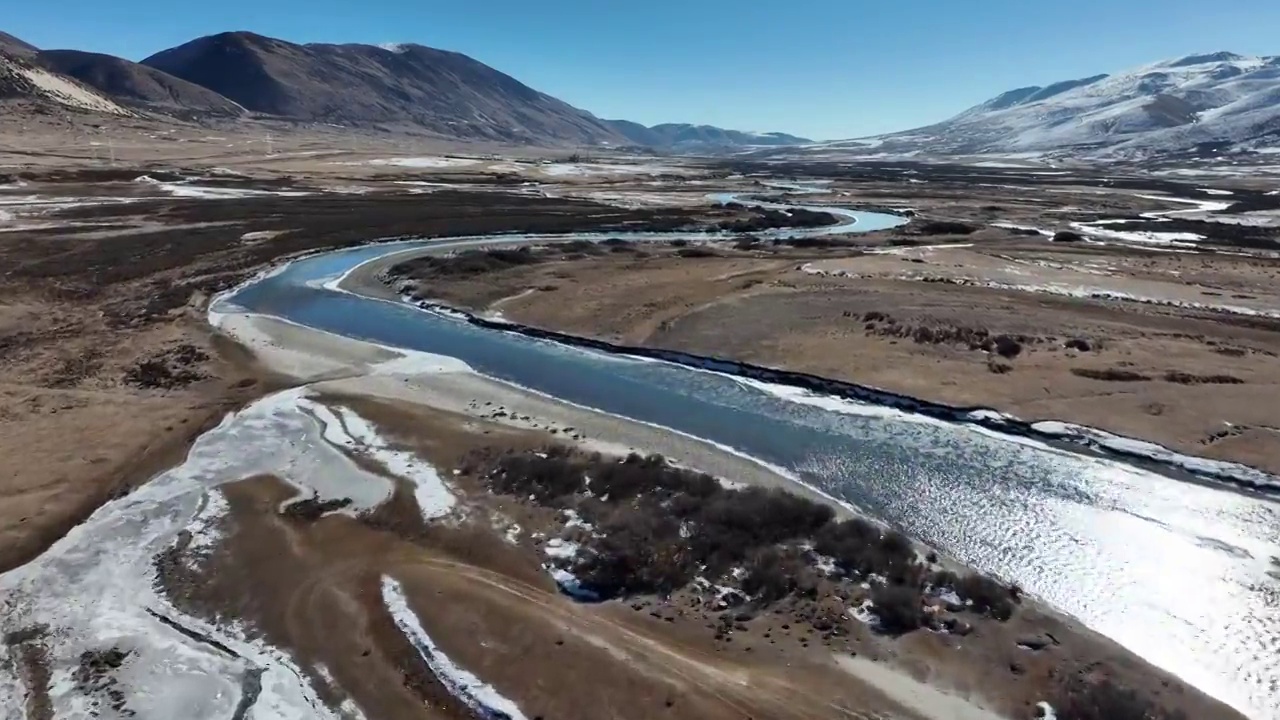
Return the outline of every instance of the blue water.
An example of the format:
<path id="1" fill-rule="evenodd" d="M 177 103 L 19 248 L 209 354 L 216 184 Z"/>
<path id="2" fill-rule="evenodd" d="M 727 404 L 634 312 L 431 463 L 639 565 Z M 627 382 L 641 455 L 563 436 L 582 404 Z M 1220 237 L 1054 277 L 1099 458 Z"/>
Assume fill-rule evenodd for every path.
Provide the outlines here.
<path id="1" fill-rule="evenodd" d="M 1280 574 L 1270 560 L 1280 556 L 1280 505 L 1264 499 L 1175 480 L 1114 461 L 1089 457 L 978 430 L 829 398 L 808 403 L 719 374 L 663 363 L 628 359 L 491 330 L 414 308 L 321 289 L 318 282 L 389 251 L 384 247 L 368 247 L 305 259 L 231 297 L 228 304 L 350 337 L 457 358 L 480 373 L 602 411 L 675 429 L 722 444 L 792 471 L 807 482 L 975 566 L 1012 581 L 1256 718 L 1275 718 L 1280 683 Z"/>

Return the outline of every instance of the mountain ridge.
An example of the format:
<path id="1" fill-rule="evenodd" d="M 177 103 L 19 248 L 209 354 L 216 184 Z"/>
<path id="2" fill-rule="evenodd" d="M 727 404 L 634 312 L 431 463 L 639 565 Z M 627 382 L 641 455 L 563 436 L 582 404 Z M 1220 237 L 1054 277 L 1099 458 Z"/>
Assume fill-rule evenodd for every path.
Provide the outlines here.
<path id="1" fill-rule="evenodd" d="M 624 120 L 606 120 L 628 139 L 639 145 L 677 149 L 694 149 L 701 148 L 799 145 L 810 144 L 811 140 L 785 133 L 773 132 L 758 133 L 726 129 L 714 126 L 685 123 L 663 123 L 651 126 Z"/>
<path id="2" fill-rule="evenodd" d="M 1104 74 L 1011 90 L 976 105 L 940 123 L 874 137 L 826 144 L 837 147 L 863 147 L 881 154 L 920 152 L 943 155 L 1049 153 L 1095 157 L 1139 158 L 1225 146 L 1247 150 L 1280 145 L 1280 56 L 1251 57 L 1221 50 L 1155 62 L 1115 74 Z"/>
<path id="3" fill-rule="evenodd" d="M 296 43 L 243 30 L 204 36 L 158 52 L 138 62 L 106 54 L 71 49 L 45 50 L 0 31 L 0 94 L 5 98 L 115 115 L 137 113 L 197 122 L 248 117 L 394 131 L 423 132 L 450 139 L 495 141 L 535 145 L 640 147 L 650 150 L 720 150 L 748 146 L 798 144 L 808 141 L 785 133 L 751 133 L 702 125 L 667 123 L 650 127 L 623 120 L 608 121 L 535 89 L 506 74 L 461 53 L 416 44 Z"/>
<path id="4" fill-rule="evenodd" d="M 245 114 L 245 109 L 220 94 L 155 69 L 114 56 L 75 50 L 40 50 L 36 56 L 36 62 L 46 69 L 74 79 L 123 104 L 164 113 L 221 115 L 231 117 Z"/>

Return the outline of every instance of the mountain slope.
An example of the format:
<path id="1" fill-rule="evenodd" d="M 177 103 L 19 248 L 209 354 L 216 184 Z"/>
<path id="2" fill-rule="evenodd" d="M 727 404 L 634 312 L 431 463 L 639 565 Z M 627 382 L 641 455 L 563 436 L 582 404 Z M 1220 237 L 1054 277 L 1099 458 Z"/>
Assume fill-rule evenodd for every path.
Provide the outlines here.
<path id="1" fill-rule="evenodd" d="M 39 52 L 38 48 L 10 34 L 0 31 L 0 52 L 4 52 L 17 57 L 33 57 Z"/>
<path id="2" fill-rule="evenodd" d="M 145 59 L 143 64 L 214 91 L 253 111 L 299 120 L 347 125 L 417 126 L 450 137 L 528 142 L 590 143 L 623 143 L 625 139 L 597 117 L 535 90 L 502 73 L 464 55 L 416 45 L 399 45 L 388 48 L 365 45 L 296 44 L 245 32 L 233 32 L 201 38 Z"/>
<path id="3" fill-rule="evenodd" d="M 40 52 L 37 57 L 38 64 L 49 70 L 75 79 L 120 103 L 168 113 L 232 116 L 243 114 L 244 110 L 239 105 L 211 90 L 167 74 L 159 70 L 113 56 L 72 50 L 51 50 Z"/>
<path id="4" fill-rule="evenodd" d="M 1134 157 L 1185 151 L 1207 145 L 1241 148 L 1276 146 L 1280 137 L 1280 57 L 1247 57 L 1221 51 L 1156 63 L 1114 75 L 1103 75 L 1010 91 L 935 125 L 872 139 L 877 152 L 921 151 L 944 154 L 1047 152 Z"/>
<path id="5" fill-rule="evenodd" d="M 28 59 L 0 51 L 0 100 L 9 103 L 30 103 L 45 110 L 54 107 L 119 115 L 132 115 L 129 111 L 110 99 L 72 79 L 47 70 L 34 64 Z"/>
<path id="6" fill-rule="evenodd" d="M 810 140 L 778 132 L 756 133 L 724 129 L 712 126 L 677 123 L 660 124 L 649 127 L 626 120 L 605 121 L 634 144 L 657 148 L 688 149 L 705 149 L 809 144 Z"/>

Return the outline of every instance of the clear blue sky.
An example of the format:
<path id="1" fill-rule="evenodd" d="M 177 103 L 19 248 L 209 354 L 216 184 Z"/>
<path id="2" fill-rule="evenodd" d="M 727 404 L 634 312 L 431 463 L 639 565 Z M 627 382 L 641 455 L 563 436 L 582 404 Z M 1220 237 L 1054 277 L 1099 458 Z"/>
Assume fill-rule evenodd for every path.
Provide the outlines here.
<path id="1" fill-rule="evenodd" d="M 202 35 L 240 28 L 297 42 L 413 42 L 463 52 L 599 116 L 654 123 L 680 120 L 748 130 L 782 130 L 819 139 L 843 138 L 909 128 L 939 120 L 1007 89 L 1106 72 L 1191 53 L 1230 50 L 1245 54 L 1280 55 L 1280 0 L 893 0 L 882 2 L 847 0 L 658 0 L 619 2 L 612 0 L 304 0 L 6 0 L 0 28 L 42 48 L 77 48 L 137 59 Z"/>

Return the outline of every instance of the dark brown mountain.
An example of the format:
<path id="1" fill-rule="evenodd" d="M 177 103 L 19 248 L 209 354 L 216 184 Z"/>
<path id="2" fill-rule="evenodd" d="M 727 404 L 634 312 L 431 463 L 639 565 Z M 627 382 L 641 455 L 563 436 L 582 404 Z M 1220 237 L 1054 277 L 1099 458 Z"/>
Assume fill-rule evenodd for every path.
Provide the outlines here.
<path id="1" fill-rule="evenodd" d="M 33 57 L 40 51 L 36 47 L 10 34 L 0 31 L 0 52 L 4 52 L 12 56 L 23 57 L 28 58 Z"/>
<path id="2" fill-rule="evenodd" d="M 103 95 L 71 78 L 52 72 L 37 64 L 38 56 L 30 56 L 0 48 L 0 113 L 7 115 L 14 113 L 23 114 L 36 113 L 46 115 L 55 112 L 62 114 L 69 110 L 73 111 L 117 115 L 132 115 L 130 111 Z"/>
<path id="3" fill-rule="evenodd" d="M 244 113 L 244 109 L 232 101 L 213 91 L 153 68 L 114 56 L 73 50 L 51 50 L 38 52 L 36 62 L 50 71 L 73 78 L 122 104 L 182 116 L 236 116 Z"/>
<path id="4" fill-rule="evenodd" d="M 625 139 L 607 124 L 590 114 L 535 90 L 509 76 L 464 55 L 416 45 L 400 45 L 389 48 L 366 45 L 295 44 L 246 32 L 232 32 L 201 38 L 142 60 L 143 64 L 222 94 L 249 110 L 297 120 L 361 126 L 416 126 L 450 137 L 521 142 L 577 144 L 625 143 Z"/>

